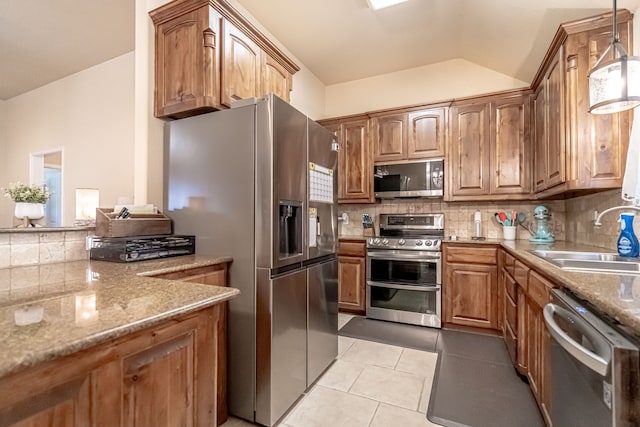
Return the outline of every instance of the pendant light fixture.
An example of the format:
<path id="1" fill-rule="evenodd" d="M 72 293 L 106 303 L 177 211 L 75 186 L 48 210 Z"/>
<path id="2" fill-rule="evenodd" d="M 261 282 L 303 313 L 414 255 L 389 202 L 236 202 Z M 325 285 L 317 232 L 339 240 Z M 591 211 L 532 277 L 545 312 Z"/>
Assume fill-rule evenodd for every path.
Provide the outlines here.
<path id="1" fill-rule="evenodd" d="M 613 0 L 613 40 L 595 64 L 589 75 L 590 112 L 594 114 L 609 114 L 630 109 L 640 105 L 640 57 L 629 56 L 620 42 L 617 26 L 617 15 L 616 0 Z M 604 60 L 611 51 L 611 60 Z"/>

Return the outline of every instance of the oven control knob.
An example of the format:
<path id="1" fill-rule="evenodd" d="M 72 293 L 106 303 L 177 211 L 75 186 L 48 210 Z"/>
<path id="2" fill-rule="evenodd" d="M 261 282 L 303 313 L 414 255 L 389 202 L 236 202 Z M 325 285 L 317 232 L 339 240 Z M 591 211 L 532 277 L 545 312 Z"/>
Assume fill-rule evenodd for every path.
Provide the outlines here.
<path id="1" fill-rule="evenodd" d="M 398 240 L 398 245 L 401 246 L 405 245 L 405 243 L 406 243 L 404 239 L 402 239 L 402 238 Z"/>
<path id="2" fill-rule="evenodd" d="M 371 237 L 368 241 L 369 245 L 374 245 L 375 243 L 374 244 L 374 239 L 372 238 Z"/>
<path id="3" fill-rule="evenodd" d="M 430 240 L 426 240 L 425 243 L 426 246 L 432 246 L 433 242 Z"/>
<path id="4" fill-rule="evenodd" d="M 389 242 L 388 239 L 384 238 L 382 241 L 383 246 L 384 245 L 388 245 Z"/>
<path id="5" fill-rule="evenodd" d="M 381 244 L 380 243 L 380 239 L 379 238 L 375 238 L 374 240 L 374 244 L 377 245 Z"/>
<path id="6" fill-rule="evenodd" d="M 417 245 L 415 246 L 422 246 L 423 242 L 421 240 L 417 240 L 415 244 Z"/>

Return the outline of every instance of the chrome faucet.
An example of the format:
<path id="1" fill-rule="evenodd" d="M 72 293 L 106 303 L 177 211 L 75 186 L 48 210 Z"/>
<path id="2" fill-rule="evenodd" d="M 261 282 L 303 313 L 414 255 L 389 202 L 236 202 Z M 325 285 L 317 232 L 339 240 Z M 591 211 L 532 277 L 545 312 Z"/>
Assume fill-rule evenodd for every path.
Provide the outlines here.
<path id="1" fill-rule="evenodd" d="M 640 207 L 633 205 L 620 205 L 622 206 L 617 206 L 609 208 L 599 214 L 597 210 L 596 209 L 595 214 L 596 218 L 594 223 L 594 227 L 598 227 L 602 225 L 601 220 L 602 217 L 607 213 L 616 210 L 635 210 L 640 211 Z"/>

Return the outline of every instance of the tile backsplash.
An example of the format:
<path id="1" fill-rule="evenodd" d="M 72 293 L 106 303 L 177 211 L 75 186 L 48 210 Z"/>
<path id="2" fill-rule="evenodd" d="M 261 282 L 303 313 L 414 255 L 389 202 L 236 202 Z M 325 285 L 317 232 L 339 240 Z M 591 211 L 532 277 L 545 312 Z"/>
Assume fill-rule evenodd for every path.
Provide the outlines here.
<path id="1" fill-rule="evenodd" d="M 371 205 L 339 205 L 339 213 L 346 212 L 349 217 L 349 224 L 341 223 L 339 231 L 340 235 L 362 235 L 362 214 L 370 214 L 374 219 L 376 231 L 379 232 L 379 215 L 385 213 L 443 213 L 445 217 L 445 236 L 455 235 L 464 239 L 472 237 L 474 228 L 474 214 L 477 209 L 481 212 L 482 220 L 482 232 L 484 237 L 495 239 L 502 238 L 502 226 L 495 221 L 494 214 L 499 211 L 508 211 L 515 210 L 526 213 L 525 225 L 531 221 L 534 208 L 539 205 L 544 205 L 550 210 L 557 240 L 565 240 L 565 229 L 566 218 L 564 201 L 502 201 L 480 202 L 447 202 L 437 199 L 425 199 L 399 200 L 383 200 Z M 523 227 L 518 227 L 516 239 L 528 239 L 531 234 Z"/>
<path id="2" fill-rule="evenodd" d="M 594 227 L 594 211 L 601 212 L 611 207 L 628 204 L 621 199 L 621 190 L 612 190 L 606 192 L 598 193 L 566 200 L 566 209 L 568 221 L 566 227 L 567 240 L 579 243 L 599 246 L 613 250 L 617 250 L 617 241 L 620 230 L 618 219 L 623 210 L 617 210 L 606 214 L 601 218 L 602 225 L 598 228 Z M 638 236 L 640 223 L 637 216 L 634 222 L 634 230 Z M 640 217 L 640 212 L 635 213 Z"/>
<path id="3" fill-rule="evenodd" d="M 362 235 L 362 214 L 369 213 L 374 219 L 376 232 L 379 232 L 379 214 L 384 213 L 445 213 L 445 235 L 448 237 L 454 234 L 461 238 L 469 238 L 473 236 L 473 223 L 475 210 L 480 210 L 482 217 L 482 226 L 483 236 L 489 238 L 502 238 L 502 226 L 498 224 L 494 218 L 494 213 L 500 210 L 515 210 L 526 213 L 526 222 L 531 221 L 534 208 L 539 205 L 544 205 L 550 210 L 556 239 L 602 247 L 615 251 L 617 247 L 617 240 L 620 230 L 618 220 L 621 210 L 610 212 L 602 218 L 602 226 L 598 228 L 594 227 L 594 211 L 601 212 L 608 208 L 626 204 L 620 197 L 620 189 L 612 190 L 565 200 L 513 201 L 485 202 L 446 202 L 437 199 L 385 200 L 369 205 L 340 205 L 338 213 L 346 212 L 349 216 L 349 224 L 340 223 L 339 235 Z M 516 239 L 529 239 L 530 233 L 522 227 L 518 227 Z M 640 220 L 636 218 L 633 229 L 640 236 Z"/>
<path id="4" fill-rule="evenodd" d="M 30 231 L 10 232 L 0 232 L 0 268 L 23 266 L 71 261 L 88 260 L 90 254 L 86 249 L 86 240 L 89 235 L 94 235 L 93 231 L 81 230 L 48 230 L 44 232 Z"/>

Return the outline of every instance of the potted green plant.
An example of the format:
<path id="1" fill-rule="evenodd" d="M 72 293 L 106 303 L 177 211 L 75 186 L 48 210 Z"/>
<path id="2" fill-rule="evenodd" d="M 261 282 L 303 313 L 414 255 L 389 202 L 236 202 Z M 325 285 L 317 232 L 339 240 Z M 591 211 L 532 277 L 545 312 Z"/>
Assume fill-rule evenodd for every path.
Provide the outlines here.
<path id="1" fill-rule="evenodd" d="M 46 185 L 26 185 L 18 182 L 16 183 L 11 183 L 9 187 L 4 189 L 5 197 L 9 197 L 16 203 L 15 212 L 15 216 L 19 218 L 38 219 L 44 217 L 44 205 L 47 201 L 50 195 Z"/>

